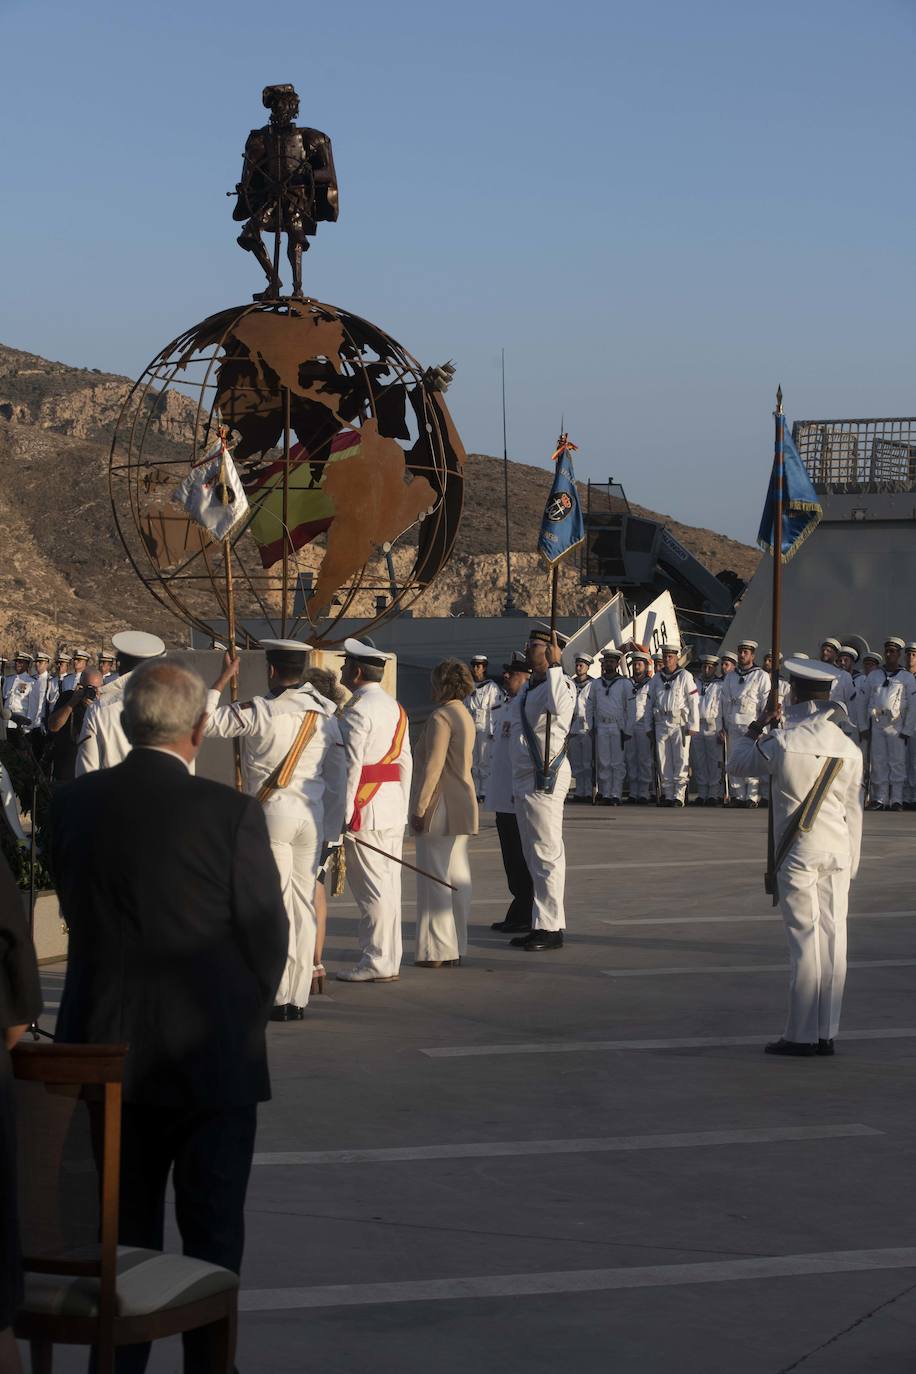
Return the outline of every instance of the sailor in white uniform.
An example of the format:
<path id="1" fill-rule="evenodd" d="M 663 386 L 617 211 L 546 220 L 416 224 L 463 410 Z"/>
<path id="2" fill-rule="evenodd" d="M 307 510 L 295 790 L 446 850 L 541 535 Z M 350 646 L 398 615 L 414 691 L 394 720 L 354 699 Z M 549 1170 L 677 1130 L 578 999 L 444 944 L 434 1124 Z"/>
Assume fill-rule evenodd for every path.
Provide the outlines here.
<path id="1" fill-rule="evenodd" d="M 3 678 L 2 693 L 3 712 L 8 738 L 20 738 L 31 729 L 31 720 L 29 706 L 34 680 L 31 673 L 32 655 L 23 650 L 18 650 L 13 657 L 13 671 Z"/>
<path id="2" fill-rule="evenodd" d="M 309 645 L 293 640 L 261 640 L 266 655 L 268 694 L 243 702 L 219 706 L 219 695 L 239 670 L 239 660 L 226 657 L 225 668 L 208 695 L 206 735 L 239 740 L 243 790 L 262 801 L 271 847 L 279 872 L 289 927 L 289 946 L 285 969 L 274 999 L 272 1021 L 302 1020 L 311 989 L 317 929 L 314 900 L 319 861 L 325 845 L 338 842 L 343 828 L 347 777 L 346 758 L 334 703 L 303 682 Z"/>
<path id="3" fill-rule="evenodd" d="M 620 650 L 608 649 L 601 654 L 601 676 L 595 680 L 591 692 L 591 700 L 595 741 L 597 788 L 599 799 L 608 805 L 621 806 L 626 776 L 626 760 L 623 737 L 626 732 L 626 707 L 630 692 L 630 680 L 618 671 L 622 656 Z"/>
<path id="4" fill-rule="evenodd" d="M 629 655 L 630 675 L 630 693 L 626 700 L 625 730 L 624 735 L 627 774 L 630 802 L 646 806 L 654 783 L 654 722 L 651 708 L 650 687 L 652 679 L 649 674 L 651 657 L 643 650 L 636 650 Z"/>
<path id="5" fill-rule="evenodd" d="M 71 665 L 71 660 L 62 649 L 55 663 L 55 672 L 50 676 L 46 700 L 46 714 L 48 718 L 53 711 L 62 692 L 62 682 L 69 672 Z"/>
<path id="6" fill-rule="evenodd" d="M 348 881 L 360 913 L 358 936 L 363 955 L 355 968 L 337 973 L 337 979 L 348 982 L 386 982 L 398 979 L 402 953 L 401 910 L 401 854 L 409 809 L 412 760 L 406 715 L 401 705 L 380 686 L 388 656 L 368 643 L 348 638 L 344 643 L 345 662 L 340 681 L 352 694 L 339 720 L 346 753 L 348 775 L 345 814 L 348 831 L 347 854 Z M 384 853 L 377 853 L 357 841 L 363 841 Z"/>
<path id="7" fill-rule="evenodd" d="M 916 732 L 910 734 L 907 746 L 906 778 L 903 791 L 903 810 L 916 810 Z M 905 656 L 904 663 L 905 668 L 914 678 L 916 683 L 916 641 L 906 644 L 904 652 Z"/>
<path id="8" fill-rule="evenodd" d="M 490 926 L 495 931 L 513 935 L 531 930 L 532 920 L 533 888 L 524 853 L 515 809 L 510 751 L 513 728 L 511 713 L 512 701 L 528 683 L 531 671 L 526 654 L 514 650 L 509 663 L 505 664 L 503 679 L 507 699 L 493 709 L 494 738 L 485 808 L 494 812 L 503 865 L 512 900 L 505 917 Z"/>
<path id="9" fill-rule="evenodd" d="M 75 648 L 70 661 L 72 669 L 61 680 L 61 692 L 75 689 L 82 673 L 89 665 L 90 657 L 87 650 L 83 648 Z"/>
<path id="10" fill-rule="evenodd" d="M 905 644 L 902 638 L 891 636 L 884 643 L 884 664 L 869 674 L 865 684 L 865 715 L 870 733 L 870 810 L 902 811 L 904 782 L 906 778 L 908 741 L 916 730 L 916 680 L 911 673 L 900 667 L 901 657 Z"/>
<path id="11" fill-rule="evenodd" d="M 122 761 L 132 749 L 122 727 L 123 694 L 130 672 L 141 662 L 163 656 L 166 644 L 157 636 L 143 631 L 123 631 L 113 637 L 119 673 L 116 680 L 101 688 L 98 697 L 86 712 L 80 737 L 75 767 L 75 776 L 113 766 Z M 88 654 L 74 652 L 74 662 L 84 658 L 88 664 Z"/>
<path id="12" fill-rule="evenodd" d="M 717 806 L 721 797 L 722 775 L 722 748 L 720 737 L 724 724 L 722 708 L 722 679 L 718 677 L 719 659 L 716 655 L 708 654 L 700 656 L 700 674 L 695 678 L 699 730 L 691 745 L 690 756 L 696 793 L 694 805 Z"/>
<path id="13" fill-rule="evenodd" d="M 743 738 L 749 725 L 761 717 L 765 710 L 770 690 L 770 681 L 765 672 L 755 664 L 754 657 L 758 646 L 756 641 L 746 640 L 738 644 L 737 667 L 724 677 L 722 697 L 724 719 L 729 760 L 736 743 Z M 759 783 L 757 777 L 733 775 L 730 770 L 730 801 L 732 805 L 756 807 L 759 801 Z"/>
<path id="14" fill-rule="evenodd" d="M 572 777 L 566 753 L 568 735 L 575 707 L 575 690 L 562 668 L 562 654 L 557 635 L 537 628 L 531 633 L 526 650 L 531 671 L 530 681 L 513 700 L 510 746 L 515 807 L 526 863 L 533 882 L 533 914 L 531 935 L 515 937 L 510 943 L 531 953 L 562 948 L 566 923 L 564 901 L 565 875 L 565 850 L 563 840 L 564 799 Z"/>
<path id="15" fill-rule="evenodd" d="M 118 677 L 115 662 L 115 655 L 113 651 L 103 650 L 98 654 L 98 666 L 103 678 L 103 686 L 114 680 Z"/>
<path id="16" fill-rule="evenodd" d="M 750 726 L 748 732 L 736 742 L 731 760 L 735 775 L 767 774 L 771 781 L 778 900 L 784 920 L 790 956 L 789 1013 L 783 1037 L 765 1047 L 768 1053 L 782 1055 L 832 1055 L 839 1026 L 846 971 L 846 925 L 849 885 L 858 872 L 862 826 L 862 763 L 860 750 L 839 725 L 845 713 L 842 705 L 830 699 L 833 666 L 793 657 L 785 662 L 793 693 L 780 728 L 760 738 L 776 713 Z"/>
<path id="17" fill-rule="evenodd" d="M 486 655 L 479 654 L 471 657 L 470 666 L 475 682 L 474 690 L 464 699 L 464 704 L 470 713 L 475 726 L 475 740 L 472 764 L 472 776 L 479 803 L 483 801 L 488 781 L 493 734 L 492 709 L 505 698 L 502 690 L 488 675 L 488 660 Z"/>
<path id="18" fill-rule="evenodd" d="M 653 719 L 661 796 L 659 806 L 684 806 L 687 786 L 691 740 L 699 732 L 698 693 L 694 680 L 686 670 L 678 666 L 680 646 L 666 643 L 662 648 L 663 667 L 654 677 L 650 687 L 650 705 Z"/>
<path id="19" fill-rule="evenodd" d="M 593 661 L 592 656 L 581 652 L 575 656 L 572 683 L 576 694 L 574 714 L 569 736 L 568 755 L 574 783 L 574 791 L 570 793 L 568 800 L 591 803 L 593 795 L 594 762 L 593 693 L 596 680 L 588 674 Z"/>
<path id="20" fill-rule="evenodd" d="M 34 665 L 35 672 L 28 703 L 28 712 L 31 722 L 31 732 L 38 734 L 45 734 L 47 715 L 46 711 L 50 679 L 50 655 L 43 651 L 35 654 Z"/>

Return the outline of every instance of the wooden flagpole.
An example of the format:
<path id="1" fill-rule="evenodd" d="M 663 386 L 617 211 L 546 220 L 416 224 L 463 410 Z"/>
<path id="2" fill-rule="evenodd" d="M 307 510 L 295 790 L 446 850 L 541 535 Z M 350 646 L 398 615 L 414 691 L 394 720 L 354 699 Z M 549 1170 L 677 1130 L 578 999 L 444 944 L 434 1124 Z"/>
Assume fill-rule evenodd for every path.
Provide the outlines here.
<path id="1" fill-rule="evenodd" d="M 550 637 L 550 644 L 554 643 L 556 628 L 558 592 L 559 561 L 555 561 L 551 567 Z M 549 767 L 550 758 L 551 713 L 546 714 L 545 735 L 544 768 L 545 774 Z M 561 432 L 557 445 L 558 454 L 557 461 L 562 461 L 562 450 L 568 436 Z"/>
<path id="2" fill-rule="evenodd" d="M 230 539 L 223 540 L 224 568 L 226 592 L 228 651 L 231 659 L 237 659 L 234 585 Z M 238 792 L 242 792 L 241 748 L 239 739 L 233 738 L 235 788 Z M 238 677 L 236 673 L 230 680 L 230 700 L 235 703 L 238 699 Z"/>
<path id="3" fill-rule="evenodd" d="M 779 384 L 776 395 L 774 457 L 771 484 L 774 489 L 772 540 L 773 564 L 771 650 L 771 684 L 768 705 L 769 712 L 775 712 L 778 704 L 782 598 L 782 547 L 784 500 L 784 461 L 785 423 L 782 388 Z M 779 903 L 776 891 L 774 811 L 771 798 L 768 813 L 767 891 L 772 892 L 774 907 Z"/>

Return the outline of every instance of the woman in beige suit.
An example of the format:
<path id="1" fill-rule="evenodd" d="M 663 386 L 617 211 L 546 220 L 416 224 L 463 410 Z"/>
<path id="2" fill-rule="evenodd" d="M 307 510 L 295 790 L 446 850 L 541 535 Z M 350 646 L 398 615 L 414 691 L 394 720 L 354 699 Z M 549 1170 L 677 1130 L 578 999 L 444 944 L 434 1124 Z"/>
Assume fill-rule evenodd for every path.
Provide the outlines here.
<path id="1" fill-rule="evenodd" d="M 413 794 L 410 823 L 417 836 L 417 866 L 453 885 L 453 892 L 439 882 L 417 875 L 417 967 L 438 968 L 457 965 L 467 946 L 467 928 L 471 904 L 471 880 L 468 856 L 468 837 L 478 832 L 478 810 L 471 770 L 475 734 L 473 721 L 463 702 L 474 686 L 467 665 L 449 658 L 435 667 L 432 676 L 432 693 L 437 705 L 427 722 L 414 755 Z"/>

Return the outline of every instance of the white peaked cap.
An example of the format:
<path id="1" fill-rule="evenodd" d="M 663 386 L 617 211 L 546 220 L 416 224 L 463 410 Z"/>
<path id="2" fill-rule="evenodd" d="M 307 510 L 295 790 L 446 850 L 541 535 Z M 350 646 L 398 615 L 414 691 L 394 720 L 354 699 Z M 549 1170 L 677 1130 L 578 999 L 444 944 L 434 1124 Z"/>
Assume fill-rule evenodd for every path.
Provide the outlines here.
<path id="1" fill-rule="evenodd" d="M 165 643 L 156 635 L 145 632 L 127 630 L 113 636 L 112 643 L 117 652 L 136 659 L 151 659 L 159 657 L 165 653 Z M 82 650 L 74 650 L 73 656 L 89 656 Z"/>
<path id="2" fill-rule="evenodd" d="M 784 670 L 792 677 L 803 681 L 816 682 L 824 684 L 830 684 L 837 680 L 840 670 L 830 664 L 801 657 L 792 657 L 784 661 Z"/>
<path id="3" fill-rule="evenodd" d="M 884 642 L 885 648 L 889 645 L 895 646 L 902 650 L 905 648 L 905 642 L 900 636 L 888 636 Z"/>
<path id="4" fill-rule="evenodd" d="M 681 648 L 679 645 L 671 643 L 663 643 L 660 648 L 660 653 L 663 655 L 670 653 L 680 654 Z"/>
<path id="5" fill-rule="evenodd" d="M 720 658 L 723 661 L 728 660 L 737 663 L 737 653 L 733 650 L 727 649 L 722 651 Z"/>
<path id="6" fill-rule="evenodd" d="M 288 639 L 261 639 L 260 646 L 266 652 L 283 652 L 307 654 L 313 646 L 306 642 Z"/>
<path id="7" fill-rule="evenodd" d="M 841 646 L 839 652 L 845 655 L 850 656 L 853 660 L 858 661 L 860 657 L 859 650 L 853 646 L 847 644 Z"/>
<path id="8" fill-rule="evenodd" d="M 586 653 L 576 653 L 574 661 L 577 662 L 583 662 L 590 665 L 593 661 L 593 657 Z"/>
<path id="9" fill-rule="evenodd" d="M 488 663 L 488 656 L 484 654 L 478 654 L 473 656 L 470 660 L 471 663 Z"/>
<path id="10" fill-rule="evenodd" d="M 45 652 L 37 652 L 34 656 L 34 661 L 46 661 L 50 662 L 50 655 Z"/>
<path id="11" fill-rule="evenodd" d="M 738 648 L 749 648 L 753 651 L 756 651 L 758 647 L 758 642 L 751 639 L 744 639 L 739 641 Z"/>
<path id="12" fill-rule="evenodd" d="M 72 651 L 72 658 L 80 657 L 84 657 L 88 659 L 91 657 L 89 651 L 79 646 Z"/>
<path id="13" fill-rule="evenodd" d="M 825 645 L 829 645 L 837 651 L 842 651 L 842 646 L 839 640 L 834 637 L 827 637 L 820 641 L 822 647 Z"/>
<path id="14" fill-rule="evenodd" d="M 23 660 L 30 662 L 32 661 L 32 653 L 22 650 L 18 650 L 14 653 L 13 658 Z"/>
<path id="15" fill-rule="evenodd" d="M 351 638 L 346 638 L 342 647 L 346 656 L 356 661 L 372 666 L 383 667 L 391 656 L 368 643 Z"/>

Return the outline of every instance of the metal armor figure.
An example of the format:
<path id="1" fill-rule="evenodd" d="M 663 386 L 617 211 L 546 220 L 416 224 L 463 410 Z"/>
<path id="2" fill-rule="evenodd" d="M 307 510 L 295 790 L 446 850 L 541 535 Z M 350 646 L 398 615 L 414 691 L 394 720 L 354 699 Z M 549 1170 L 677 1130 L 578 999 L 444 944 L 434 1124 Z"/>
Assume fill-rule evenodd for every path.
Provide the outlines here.
<path id="1" fill-rule="evenodd" d="M 245 223 L 237 241 L 242 248 L 253 253 L 268 278 L 268 289 L 255 295 L 255 299 L 279 299 L 283 283 L 262 239 L 262 233 L 287 234 L 287 253 L 293 276 L 292 298 L 302 299 L 301 253 L 309 247 L 308 236 L 316 234 L 318 222 L 338 220 L 338 191 L 330 138 L 324 132 L 294 124 L 299 110 L 299 99 L 292 84 L 264 87 L 261 101 L 270 112 L 270 123 L 250 133 L 244 149 L 242 179 L 236 188 L 237 201 L 232 218 Z"/>

